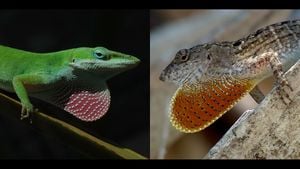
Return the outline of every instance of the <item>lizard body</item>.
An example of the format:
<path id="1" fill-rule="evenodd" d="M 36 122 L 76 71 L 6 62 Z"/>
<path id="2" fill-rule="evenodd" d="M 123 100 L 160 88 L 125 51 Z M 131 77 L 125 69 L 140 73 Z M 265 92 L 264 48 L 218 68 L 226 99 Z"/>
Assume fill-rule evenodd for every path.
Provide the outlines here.
<path id="1" fill-rule="evenodd" d="M 0 46 L 0 88 L 10 92 L 15 92 L 21 101 L 22 105 L 22 110 L 21 119 L 26 117 L 33 111 L 33 107 L 29 99 L 29 96 L 35 97 L 44 101 L 48 102 L 61 108 L 72 114 L 78 118 L 85 121 L 93 121 L 99 119 L 107 112 L 110 105 L 110 93 L 106 84 L 106 80 L 124 71 L 134 67 L 139 63 L 138 59 L 132 56 L 109 50 L 103 47 L 98 47 L 92 48 L 84 47 L 64 50 L 56 52 L 46 53 L 36 53 L 12 48 L 4 46 Z"/>
<path id="2" fill-rule="evenodd" d="M 235 105 L 242 97 L 253 89 L 258 83 L 274 74 L 278 81 L 282 85 L 287 85 L 282 73 L 289 69 L 300 57 L 300 20 L 292 20 L 278 23 L 264 27 L 249 35 L 236 41 L 228 42 L 229 41 L 201 44 L 188 49 L 183 49 L 178 52 L 173 60 L 163 71 L 160 76 L 161 81 L 170 81 L 180 85 L 172 99 L 170 108 L 171 122 L 175 128 L 183 132 L 190 133 L 199 131 L 207 127 Z"/>

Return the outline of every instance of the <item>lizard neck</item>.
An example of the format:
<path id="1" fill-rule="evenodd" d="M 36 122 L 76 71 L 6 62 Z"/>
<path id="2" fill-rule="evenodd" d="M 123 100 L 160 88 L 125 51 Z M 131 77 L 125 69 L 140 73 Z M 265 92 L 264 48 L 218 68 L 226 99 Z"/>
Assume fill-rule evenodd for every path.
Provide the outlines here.
<path id="1" fill-rule="evenodd" d="M 71 62 L 72 62 L 72 54 L 74 50 L 75 49 L 67 49 L 69 50 L 64 50 L 56 52 L 46 53 L 40 53 L 36 54 L 41 58 L 45 58 L 47 60 L 46 63 L 49 68 L 49 72 L 54 78 L 53 80 L 55 81 L 62 77 L 67 80 L 74 78 L 73 71 L 74 71 L 72 67 L 68 64 Z"/>

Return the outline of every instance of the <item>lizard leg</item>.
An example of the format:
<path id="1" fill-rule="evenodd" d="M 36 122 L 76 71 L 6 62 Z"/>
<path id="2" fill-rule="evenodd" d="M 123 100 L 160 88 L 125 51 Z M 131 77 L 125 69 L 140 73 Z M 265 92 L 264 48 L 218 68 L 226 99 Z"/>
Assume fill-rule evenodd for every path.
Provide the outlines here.
<path id="1" fill-rule="evenodd" d="M 256 102 L 256 103 L 260 104 L 258 103 L 262 103 L 260 102 L 266 97 L 264 95 L 258 87 L 259 86 L 255 86 L 249 93 Z"/>
<path id="2" fill-rule="evenodd" d="M 25 85 L 28 85 L 39 84 L 42 82 L 42 78 L 40 76 L 34 75 L 25 74 L 23 75 L 18 75 L 13 78 L 13 86 L 16 93 L 21 102 L 22 106 L 21 116 L 21 120 L 30 116 L 30 112 L 33 112 L 33 107 L 29 99 L 27 91 L 25 87 Z"/>
<path id="3" fill-rule="evenodd" d="M 270 59 L 270 62 L 271 68 L 275 77 L 276 81 L 276 82 L 279 86 L 280 87 L 276 88 L 277 92 L 279 95 L 281 100 L 287 105 L 289 103 L 285 101 L 284 97 L 288 99 L 290 103 L 292 101 L 288 94 L 285 90 L 284 87 L 287 86 L 292 92 L 293 90 L 292 88 L 284 76 L 283 67 L 282 69 L 282 64 L 278 58 L 278 54 L 276 52 L 275 55 L 274 53 Z"/>

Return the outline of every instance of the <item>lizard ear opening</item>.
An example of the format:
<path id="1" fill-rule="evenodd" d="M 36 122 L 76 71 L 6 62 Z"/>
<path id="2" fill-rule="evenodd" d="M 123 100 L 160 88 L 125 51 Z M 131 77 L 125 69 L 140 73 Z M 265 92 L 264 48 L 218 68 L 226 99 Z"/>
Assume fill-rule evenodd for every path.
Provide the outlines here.
<path id="1" fill-rule="evenodd" d="M 211 60 L 211 56 L 208 52 L 207 57 L 208 58 L 206 59 Z"/>

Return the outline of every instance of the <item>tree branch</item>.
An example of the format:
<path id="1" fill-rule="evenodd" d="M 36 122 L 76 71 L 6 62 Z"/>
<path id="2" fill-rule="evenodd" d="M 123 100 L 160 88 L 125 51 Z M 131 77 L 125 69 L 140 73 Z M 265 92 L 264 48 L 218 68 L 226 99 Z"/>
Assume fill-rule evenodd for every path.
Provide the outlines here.
<path id="1" fill-rule="evenodd" d="M 285 159 L 300 158 L 300 112 L 300 59 L 289 71 L 285 73 L 286 78 L 293 89 L 292 93 L 288 88 L 283 88 L 289 95 L 292 100 L 289 105 L 285 105 L 276 91 L 276 87 L 271 91 L 256 109 L 246 111 L 232 127 L 228 131 L 223 137 L 208 153 L 204 158 L 215 159 L 221 158 L 228 159 Z"/>

